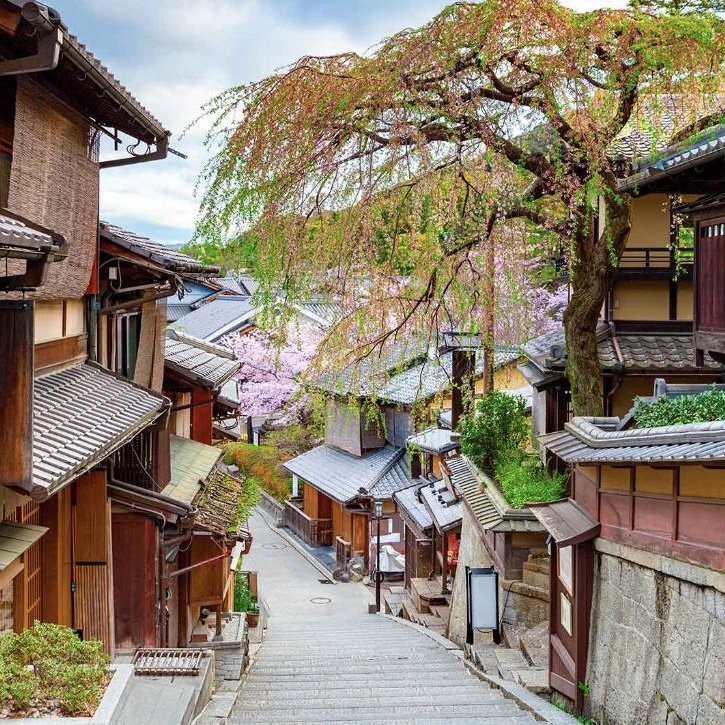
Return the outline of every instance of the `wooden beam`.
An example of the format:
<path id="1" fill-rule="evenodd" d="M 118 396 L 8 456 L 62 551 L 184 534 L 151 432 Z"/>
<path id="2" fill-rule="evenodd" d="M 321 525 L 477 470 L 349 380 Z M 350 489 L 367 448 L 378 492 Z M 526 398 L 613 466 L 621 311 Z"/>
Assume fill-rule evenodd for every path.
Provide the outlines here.
<path id="1" fill-rule="evenodd" d="M 0 590 L 7 586 L 24 568 L 22 557 L 18 557 L 15 561 L 11 562 L 7 567 L 0 572 Z"/>

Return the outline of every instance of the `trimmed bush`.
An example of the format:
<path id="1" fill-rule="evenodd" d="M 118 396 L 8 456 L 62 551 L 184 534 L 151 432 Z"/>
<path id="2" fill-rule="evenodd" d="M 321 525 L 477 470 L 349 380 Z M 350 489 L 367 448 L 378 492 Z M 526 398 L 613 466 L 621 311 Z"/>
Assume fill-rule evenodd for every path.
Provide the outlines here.
<path id="1" fill-rule="evenodd" d="M 695 395 L 680 396 L 672 398 L 662 397 L 653 402 L 643 400 L 639 397 L 635 398 L 633 416 L 640 428 L 725 420 L 725 391 L 714 388 Z"/>
<path id="2" fill-rule="evenodd" d="M 0 635 L 0 706 L 9 707 L 12 712 L 24 711 L 30 705 L 53 708 L 57 705 L 65 715 L 91 715 L 98 706 L 109 677 L 108 669 L 109 657 L 102 651 L 102 642 L 95 640 L 81 641 L 71 628 L 36 621 L 33 626 L 20 633 L 7 632 Z"/>

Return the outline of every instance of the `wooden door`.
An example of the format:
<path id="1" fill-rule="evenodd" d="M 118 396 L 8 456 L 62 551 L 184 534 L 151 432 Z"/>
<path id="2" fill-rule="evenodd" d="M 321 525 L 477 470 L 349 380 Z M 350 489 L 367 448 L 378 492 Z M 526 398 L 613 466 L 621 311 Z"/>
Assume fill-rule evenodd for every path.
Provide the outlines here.
<path id="1" fill-rule="evenodd" d="M 73 627 L 82 631 L 83 639 L 98 639 L 103 643 L 105 651 L 111 653 L 114 649 L 112 626 L 111 584 L 109 567 L 110 531 L 110 508 L 106 493 L 105 471 L 93 471 L 78 479 L 74 484 L 74 498 L 72 508 L 73 576 Z"/>
<path id="2" fill-rule="evenodd" d="M 549 655 L 550 683 L 552 688 L 571 700 L 577 712 L 581 712 L 583 705 L 583 693 L 579 686 L 585 682 L 593 576 L 593 544 L 591 539 L 582 543 L 561 547 L 552 542 L 550 604 L 550 642 Z"/>

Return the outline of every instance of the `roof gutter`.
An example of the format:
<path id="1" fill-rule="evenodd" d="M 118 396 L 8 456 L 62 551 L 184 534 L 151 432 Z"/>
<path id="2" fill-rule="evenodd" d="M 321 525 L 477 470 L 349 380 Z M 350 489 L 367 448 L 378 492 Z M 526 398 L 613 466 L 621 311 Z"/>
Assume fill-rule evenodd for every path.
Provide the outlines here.
<path id="1" fill-rule="evenodd" d="M 34 2 L 28 2 L 23 5 L 20 13 L 21 17 L 35 29 L 37 37 L 37 51 L 34 55 L 0 61 L 0 76 L 19 75 L 30 73 L 53 70 L 57 67 L 60 57 L 60 53 L 65 39 L 59 15 L 56 11 Z"/>
<path id="2" fill-rule="evenodd" d="M 100 162 L 99 167 L 106 168 L 122 166 L 167 158 L 168 152 L 168 141 L 170 134 L 160 124 L 116 87 L 82 52 L 75 38 L 67 33 L 57 10 L 37 2 L 25 2 L 20 13 L 22 18 L 35 29 L 38 39 L 38 46 L 36 55 L 0 61 L 0 76 L 14 75 L 53 70 L 58 66 L 61 53 L 99 88 L 100 96 L 106 95 L 149 133 L 156 141 L 156 150 L 146 154 Z"/>

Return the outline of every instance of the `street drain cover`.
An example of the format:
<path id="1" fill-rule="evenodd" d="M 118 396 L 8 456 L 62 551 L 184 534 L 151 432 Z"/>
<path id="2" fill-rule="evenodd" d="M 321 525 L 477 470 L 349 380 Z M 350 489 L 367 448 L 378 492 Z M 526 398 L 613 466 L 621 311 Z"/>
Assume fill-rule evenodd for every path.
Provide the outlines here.
<path id="1" fill-rule="evenodd" d="M 327 585 L 328 584 L 332 584 L 332 582 L 330 580 L 326 579 L 318 579 L 318 581 L 319 583 Z"/>
<path id="2" fill-rule="evenodd" d="M 280 550 L 285 549 L 287 548 L 287 544 L 277 543 L 265 543 L 262 548 L 270 550 Z"/>
<path id="3" fill-rule="evenodd" d="M 331 603 L 332 599 L 325 597 L 317 597 L 310 599 L 310 602 L 316 604 L 327 604 Z"/>

